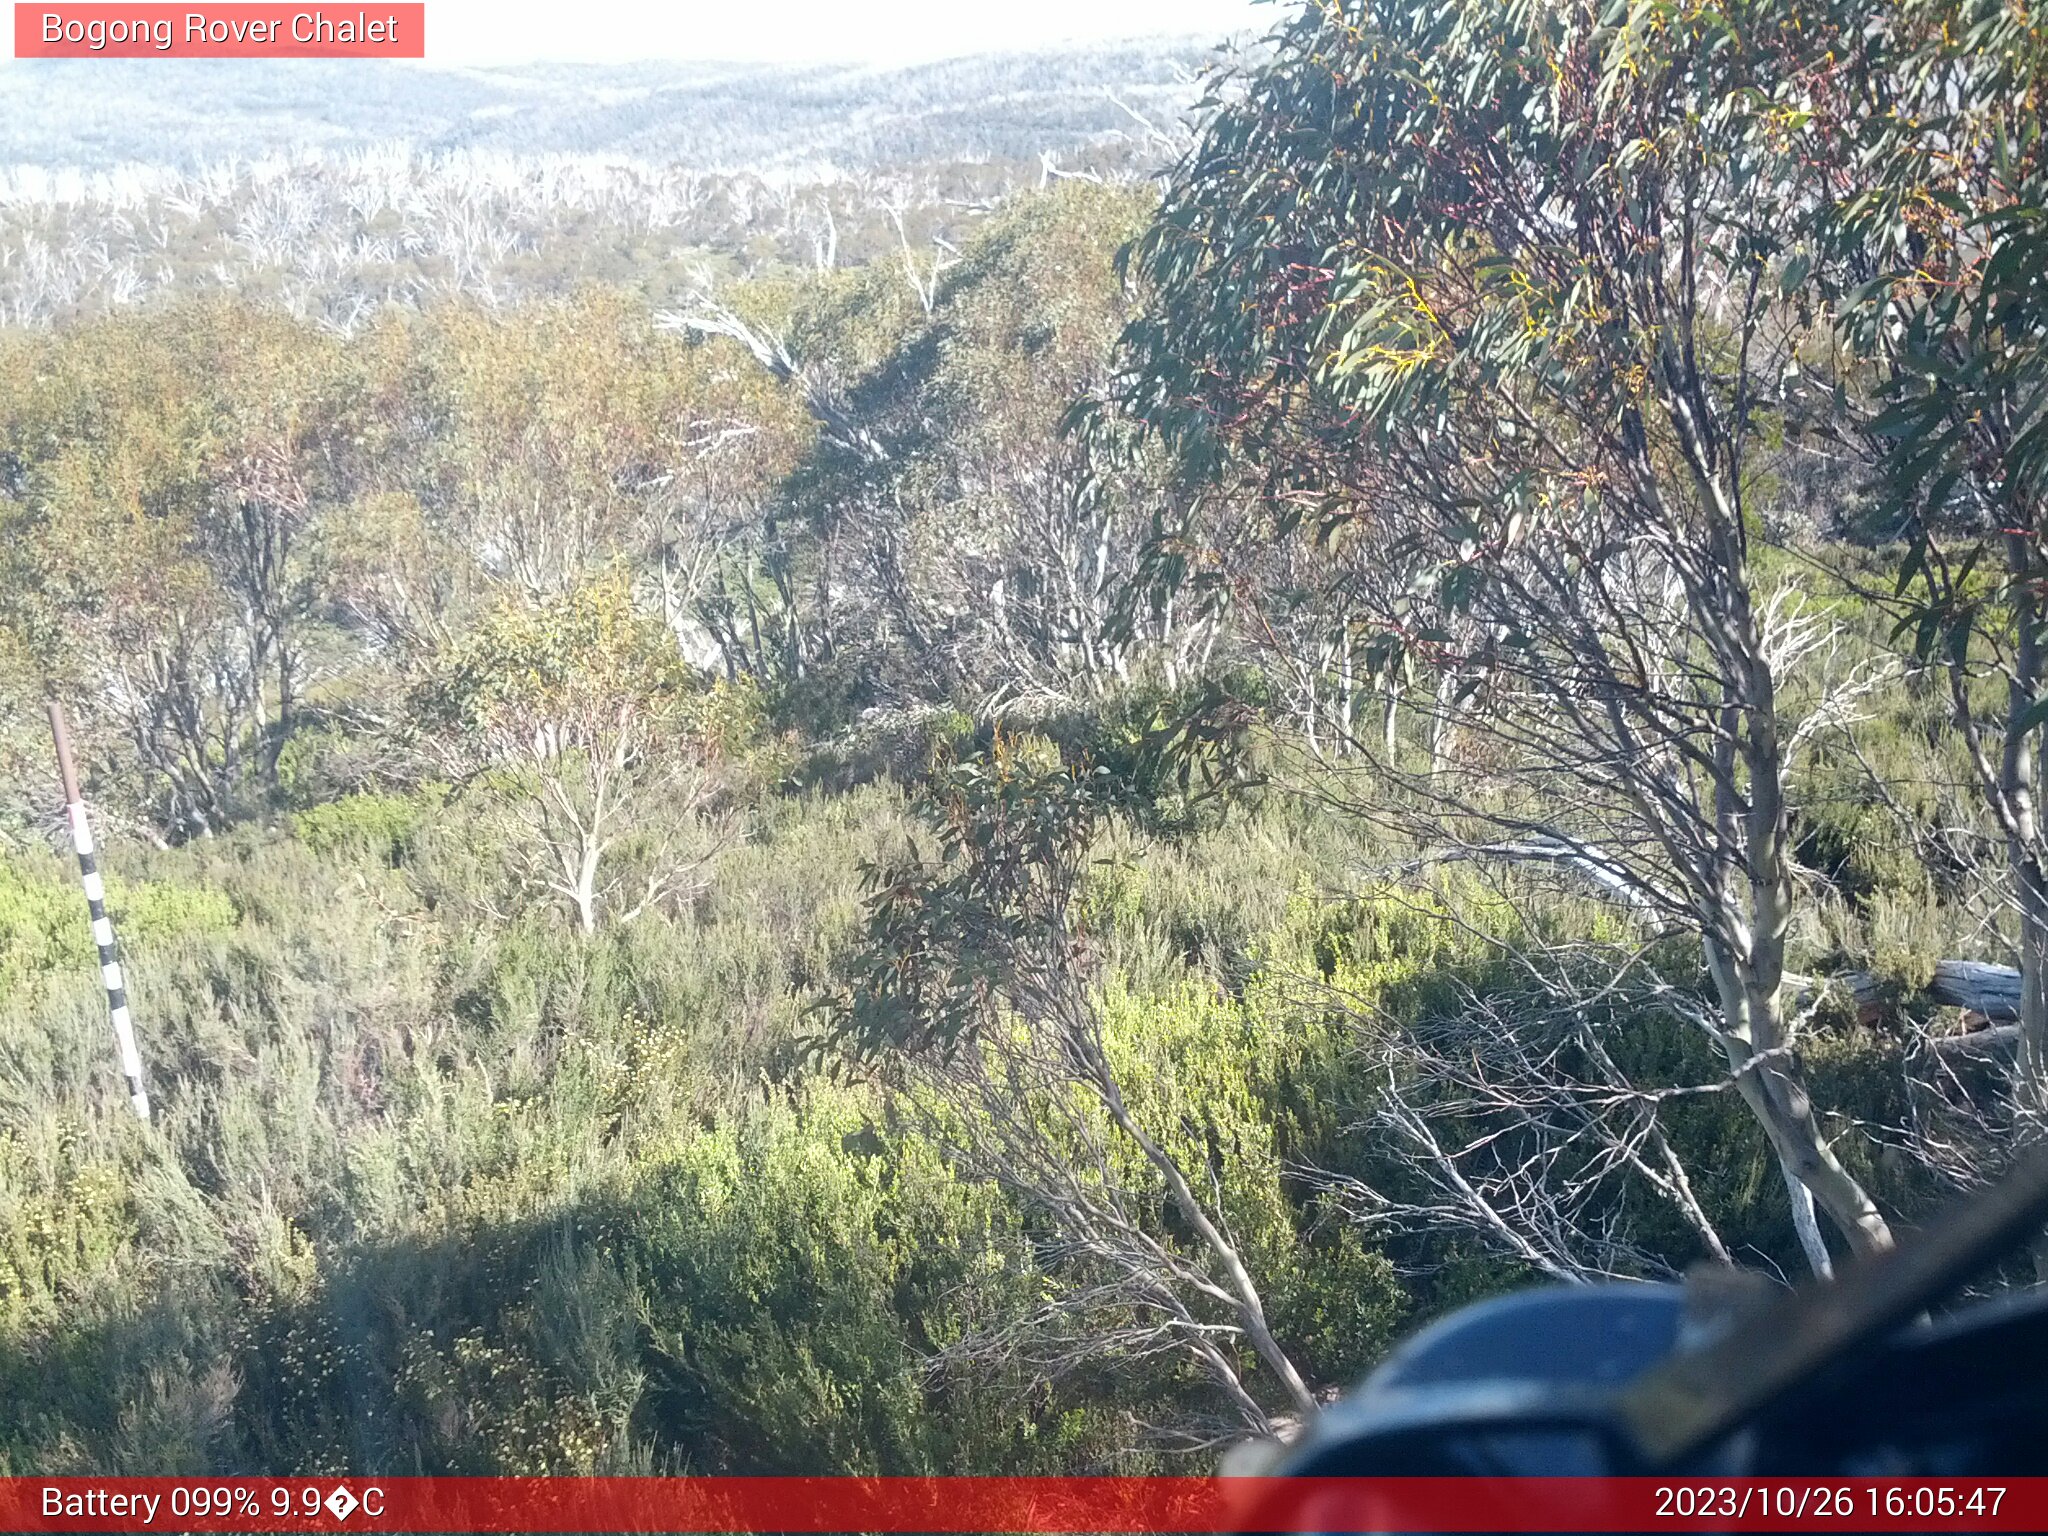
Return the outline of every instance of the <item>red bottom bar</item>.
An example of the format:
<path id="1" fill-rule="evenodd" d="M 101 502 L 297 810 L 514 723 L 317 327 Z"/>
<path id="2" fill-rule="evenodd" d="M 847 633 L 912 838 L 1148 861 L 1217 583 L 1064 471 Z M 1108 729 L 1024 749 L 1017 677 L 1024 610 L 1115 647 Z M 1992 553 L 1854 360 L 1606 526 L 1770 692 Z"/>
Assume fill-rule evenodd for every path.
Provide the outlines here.
<path id="1" fill-rule="evenodd" d="M 2048 1479 L 1611 1479 L 939 1478 L 470 1478 L 233 1479 L 0 1477 L 0 1530 L 19 1532 L 721 1533 L 726 1532 L 1018 1533 L 1417 1532 L 1582 1532 L 1818 1529 L 1836 1531 L 2048 1531 Z"/>

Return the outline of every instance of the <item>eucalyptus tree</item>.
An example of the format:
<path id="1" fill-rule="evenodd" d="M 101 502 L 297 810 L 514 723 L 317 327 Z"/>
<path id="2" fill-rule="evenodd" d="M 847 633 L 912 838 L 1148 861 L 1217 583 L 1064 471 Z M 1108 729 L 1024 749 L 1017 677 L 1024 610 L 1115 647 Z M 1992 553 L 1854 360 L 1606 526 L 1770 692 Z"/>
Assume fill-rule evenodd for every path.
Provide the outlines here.
<path id="1" fill-rule="evenodd" d="M 1093 1357 L 1180 1357 L 1202 1371 L 1228 1404 L 1234 1433 L 1276 1434 L 1287 1421 L 1264 1404 L 1277 1391 L 1298 1423 L 1318 1412 L 1318 1399 L 1275 1325 L 1257 1265 L 1260 1247 L 1271 1257 L 1276 1234 L 1259 1241 L 1254 1225 L 1283 1226 L 1286 1247 L 1299 1241 L 1289 1218 L 1244 1197 L 1244 1147 L 1272 1128 L 1227 1123 L 1227 1089 L 1199 1109 L 1174 1101 L 1171 1083 L 1144 1080 L 1162 1065 L 1129 1030 L 1113 1027 L 1104 995 L 1106 965 L 1087 883 L 1094 852 L 1120 797 L 1105 772 L 1080 776 L 1064 766 L 1051 742 L 999 736 L 987 755 L 935 776 L 925 808 L 936 846 L 871 867 L 867 923 L 833 1010 L 835 1042 L 887 1080 L 962 1171 L 1005 1188 L 1050 1224 L 1044 1249 L 1052 1276 L 1041 1311 L 957 1351 L 971 1357 L 1024 1352 L 1059 1370 Z"/>
<path id="2" fill-rule="evenodd" d="M 1168 491 L 1143 457 L 1106 474 L 1092 444 L 1061 429 L 1073 399 L 1101 389 L 1128 304 L 1114 271 L 1114 251 L 1142 226 L 1149 199 L 1133 189 L 1073 182 L 1004 205 L 943 266 L 901 274 L 888 263 L 820 275 L 782 294 L 757 284 L 658 318 L 665 327 L 738 344 L 760 369 L 800 390 L 816 425 L 815 449 L 763 519 L 758 535 L 764 584 L 739 571 L 720 587 L 719 624 L 786 677 L 831 661 L 865 694 L 885 698 L 1072 699 L 1114 687 L 1150 665 L 1170 671 L 1202 644 L 1203 626 L 1165 608 L 1120 635 L 1111 622 L 1124 579 L 1140 548 L 1150 505 Z M 783 643 L 764 648 L 754 636 L 773 626 Z"/>
<path id="3" fill-rule="evenodd" d="M 1164 438 L 1218 509 L 1156 536 L 1150 580 L 1230 608 L 1254 645 L 1286 648 L 1274 611 L 1301 598 L 1261 578 L 1289 544 L 1328 553 L 1293 563 L 1334 602 L 1342 650 L 1390 677 L 1411 666 L 1438 751 L 1418 754 L 1380 731 L 1345 734 L 1357 767 L 1325 775 L 1318 787 L 1446 852 L 1531 850 L 1590 875 L 1648 930 L 1693 934 L 1703 949 L 1707 1006 L 1693 1009 L 1780 1163 L 1809 1261 L 1828 1266 L 1813 1201 L 1858 1251 L 1889 1245 L 1887 1220 L 1825 1135 L 1802 1069 L 1786 957 L 1796 909 L 1792 766 L 1859 681 L 1816 673 L 1830 634 L 1759 547 L 1760 497 L 1781 412 L 1780 383 L 1811 337 L 1803 300 L 1826 151 L 1810 114 L 1813 61 L 1829 40 L 1827 8 L 1765 5 L 1684 11 L 1662 3 L 1410 6 L 1397 0 L 1323 0 L 1299 13 L 1175 173 L 1158 218 L 1129 257 L 1151 305 L 1129 331 L 1119 403 Z"/>
<path id="4" fill-rule="evenodd" d="M 358 517 L 345 549 L 348 601 L 361 622 L 397 649 L 430 650 L 463 624 L 465 603 L 511 592 L 531 602 L 550 602 L 624 560 L 658 599 L 681 648 L 694 653 L 703 646 L 693 615 L 705 571 L 728 527 L 764 495 L 808 443 L 799 405 L 755 371 L 662 336 L 637 305 L 594 291 L 569 302 L 537 302 L 504 314 L 456 303 L 423 317 L 385 317 L 356 343 L 377 383 L 364 420 L 390 470 Z"/>
<path id="5" fill-rule="evenodd" d="M 1820 102 L 1838 142 L 1855 149 L 1854 170 L 1836 185 L 1825 223 L 1841 273 L 1837 300 L 1856 380 L 1875 395 L 1860 436 L 1883 472 L 1879 532 L 1902 535 L 1906 551 L 1896 582 L 1903 613 L 1899 634 L 1946 679 L 1954 716 L 2004 852 L 2021 975 L 2019 1076 L 2036 1110 L 2048 1093 L 2048 834 L 2039 802 L 2048 738 L 2048 140 L 2048 21 L 2002 0 L 1912 0 L 1868 7 L 1859 50 L 1826 73 Z"/>
<path id="6" fill-rule="evenodd" d="M 634 608 L 624 581 L 611 577 L 587 582 L 543 603 L 506 598 L 446 652 L 413 693 L 422 744 L 436 762 L 510 812 L 505 848 L 521 884 L 561 900 L 580 931 L 591 934 L 604 920 L 629 921 L 686 891 L 709 845 L 700 835 L 718 793 L 716 709 L 701 681 L 678 659 L 665 628 Z"/>
<path id="7" fill-rule="evenodd" d="M 219 306 L 196 306 L 168 314 L 99 322 L 53 339 L 23 338 L 0 361 L 10 374 L 0 433 L 8 484 L 0 502 L 1 618 L 45 680 L 72 698 L 88 734 L 119 736 L 141 766 L 151 815 L 173 836 L 220 830 L 276 779 L 278 759 L 314 670 L 324 600 L 313 547 L 324 512 L 348 495 L 359 468 L 349 429 L 355 377 L 342 349 L 281 317 Z"/>

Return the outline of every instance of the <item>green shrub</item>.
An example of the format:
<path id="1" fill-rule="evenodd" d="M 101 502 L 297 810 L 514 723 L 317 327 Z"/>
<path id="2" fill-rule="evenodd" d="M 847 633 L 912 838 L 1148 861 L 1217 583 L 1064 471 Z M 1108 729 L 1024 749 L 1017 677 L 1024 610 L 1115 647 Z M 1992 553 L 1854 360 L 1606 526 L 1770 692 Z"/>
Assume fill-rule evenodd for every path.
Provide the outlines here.
<path id="1" fill-rule="evenodd" d="M 414 796 L 364 791 L 291 813 L 289 824 L 292 835 L 318 857 L 367 858 L 396 867 L 404 863 L 413 848 L 422 817 L 440 795 Z"/>
<path id="2" fill-rule="evenodd" d="M 39 878 L 10 859 L 0 858 L 0 997 L 5 997 L 28 977 L 59 968 L 93 964 L 93 947 L 87 926 L 84 899 L 75 888 L 68 890 L 51 878 Z"/>
<path id="3" fill-rule="evenodd" d="M 237 909 L 231 897 L 221 890 L 169 881 L 143 881 L 132 884 L 110 879 L 107 883 L 108 907 L 123 940 L 143 949 L 181 939 L 222 934 L 231 930 L 237 922 Z"/>
<path id="4" fill-rule="evenodd" d="M 75 880 L 60 877 L 53 861 L 21 862 L 0 857 L 0 998 L 35 976 L 68 972 L 97 973 L 98 962 L 85 899 Z M 140 951 L 186 938 L 224 933 L 233 928 L 238 917 L 234 902 L 220 890 L 173 880 L 126 881 L 110 875 L 105 878 L 108 911 L 121 944 Z"/>

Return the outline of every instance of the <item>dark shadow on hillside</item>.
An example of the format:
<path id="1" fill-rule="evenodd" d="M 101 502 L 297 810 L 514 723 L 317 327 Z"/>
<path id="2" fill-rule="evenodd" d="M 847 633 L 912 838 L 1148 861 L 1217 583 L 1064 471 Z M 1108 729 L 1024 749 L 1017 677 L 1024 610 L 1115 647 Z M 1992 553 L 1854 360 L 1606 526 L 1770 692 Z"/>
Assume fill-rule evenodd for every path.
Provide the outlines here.
<path id="1" fill-rule="evenodd" d="M 207 1283 L 166 1287 L 144 1311 L 92 1326 L 50 1330 L 0 1365 L 0 1471 L 57 1474 L 365 1475 L 790 1474 L 1055 1471 L 1100 1464 L 1100 1449 L 1074 1434 L 1078 1404 L 1115 1390 L 1108 1379 L 1082 1372 L 1061 1391 L 936 1381 L 924 1368 L 926 1314 L 959 1291 L 963 1277 L 944 1255 L 894 1265 L 885 1250 L 901 1233 L 835 1228 L 829 1208 L 779 1209 L 735 1185 L 717 1215 L 681 1170 L 551 1216 L 347 1251 L 292 1297 L 240 1295 Z"/>

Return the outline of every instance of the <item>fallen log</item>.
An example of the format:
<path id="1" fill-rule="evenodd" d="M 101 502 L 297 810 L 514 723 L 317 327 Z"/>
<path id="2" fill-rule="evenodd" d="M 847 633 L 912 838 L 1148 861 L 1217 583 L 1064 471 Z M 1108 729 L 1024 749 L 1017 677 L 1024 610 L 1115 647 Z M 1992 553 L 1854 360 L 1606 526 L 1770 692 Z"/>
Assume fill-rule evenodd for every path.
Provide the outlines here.
<path id="1" fill-rule="evenodd" d="M 2017 968 L 1974 961 L 1948 960 L 1937 963 L 1934 976 L 1922 995 L 1939 1005 L 1959 1007 L 1992 1023 L 2017 1022 L 2020 1016 L 2021 978 Z"/>
<path id="2" fill-rule="evenodd" d="M 2020 1018 L 2020 974 L 2016 968 L 1977 961 L 1944 960 L 1937 963 L 1931 980 L 1913 996 L 1940 1006 L 1957 1007 L 1990 1023 L 2013 1023 Z M 1857 1003 L 1859 1014 L 1875 1017 L 1887 1001 L 1888 988 L 1878 977 L 1866 972 L 1854 972 L 1835 979 L 1848 988 Z"/>
<path id="3" fill-rule="evenodd" d="M 2021 978 L 2017 968 L 1971 960 L 1944 960 L 1937 963 L 1930 981 L 1911 998 L 1963 1010 L 1974 1026 L 1956 1034 L 1933 1037 L 1936 1049 L 1990 1049 L 2008 1044 L 2017 1038 L 2020 1013 Z M 1787 977 L 1796 994 L 1809 997 L 1824 984 L 1845 987 L 1854 1001 L 1860 1022 L 1873 1023 L 1898 999 L 1889 986 L 1870 972 L 1851 972 L 1824 981 L 1808 977 Z"/>
<path id="4" fill-rule="evenodd" d="M 1979 961 L 1950 959 L 1937 962 L 1930 981 L 1912 996 L 1940 1006 L 1961 1008 L 1970 1018 L 1973 1026 L 1962 1033 L 1934 1038 L 1937 1049 L 1990 1047 L 2015 1040 L 2020 1012 L 2020 976 L 2017 968 Z M 1642 912 L 1661 905 L 1655 892 L 1594 846 L 1542 830 L 1522 839 L 1439 851 L 1402 867 L 1407 872 L 1433 864 L 1484 859 L 1548 864 L 1573 871 L 1608 895 Z M 1890 987 L 1870 972 L 1850 972 L 1826 979 L 1787 974 L 1785 981 L 1796 997 L 1809 999 L 1828 985 L 1840 985 L 1851 993 L 1861 1022 L 1874 1023 L 1897 998 Z"/>

